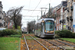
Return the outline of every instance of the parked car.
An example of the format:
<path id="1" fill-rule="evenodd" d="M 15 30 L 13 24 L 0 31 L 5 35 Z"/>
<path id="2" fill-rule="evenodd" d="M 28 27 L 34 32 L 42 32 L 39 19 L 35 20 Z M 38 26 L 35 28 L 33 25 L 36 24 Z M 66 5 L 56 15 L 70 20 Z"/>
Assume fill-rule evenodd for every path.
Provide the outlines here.
<path id="1" fill-rule="evenodd" d="M 5 30 L 7 28 L 0 28 L 0 30 Z"/>

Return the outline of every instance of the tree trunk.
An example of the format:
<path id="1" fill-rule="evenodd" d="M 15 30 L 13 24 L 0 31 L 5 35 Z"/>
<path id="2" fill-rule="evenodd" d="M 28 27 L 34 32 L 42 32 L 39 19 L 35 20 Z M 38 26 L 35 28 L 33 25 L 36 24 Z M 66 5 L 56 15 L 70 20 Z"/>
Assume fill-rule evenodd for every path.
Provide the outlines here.
<path id="1" fill-rule="evenodd" d="M 17 25 L 15 21 L 15 15 L 16 17 L 15 12 L 13 18 L 14 16 L 14 23 L 15 29 L 17 29 Z"/>
<path id="2" fill-rule="evenodd" d="M 15 22 L 15 29 L 17 29 L 17 24 Z"/>

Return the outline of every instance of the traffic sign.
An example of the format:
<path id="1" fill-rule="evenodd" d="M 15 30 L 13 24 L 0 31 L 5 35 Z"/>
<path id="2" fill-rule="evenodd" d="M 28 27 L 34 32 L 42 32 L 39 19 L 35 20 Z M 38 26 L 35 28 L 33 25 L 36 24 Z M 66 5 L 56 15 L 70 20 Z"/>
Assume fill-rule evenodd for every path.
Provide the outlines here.
<path id="1" fill-rule="evenodd" d="M 73 28 L 75 28 L 75 25 L 73 25 Z"/>

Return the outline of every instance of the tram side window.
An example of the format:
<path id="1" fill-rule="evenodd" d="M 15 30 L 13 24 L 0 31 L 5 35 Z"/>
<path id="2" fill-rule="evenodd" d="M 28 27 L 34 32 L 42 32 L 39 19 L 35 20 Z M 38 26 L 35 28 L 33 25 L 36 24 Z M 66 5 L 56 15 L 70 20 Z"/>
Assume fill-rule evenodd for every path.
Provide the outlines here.
<path id="1" fill-rule="evenodd" d="M 38 23 L 37 25 L 37 31 L 38 29 Z"/>
<path id="2" fill-rule="evenodd" d="M 39 28 L 39 24 L 37 24 L 37 31 Z"/>
<path id="3" fill-rule="evenodd" d="M 41 24 L 40 22 L 39 26 L 40 32 L 41 30 Z"/>
<path id="4" fill-rule="evenodd" d="M 37 25 L 35 25 L 35 30 L 37 30 Z"/>
<path id="5" fill-rule="evenodd" d="M 39 22 L 38 27 L 38 31 L 41 31 L 41 24 Z"/>
<path id="6" fill-rule="evenodd" d="M 43 23 L 41 23 L 41 33 L 43 30 Z"/>

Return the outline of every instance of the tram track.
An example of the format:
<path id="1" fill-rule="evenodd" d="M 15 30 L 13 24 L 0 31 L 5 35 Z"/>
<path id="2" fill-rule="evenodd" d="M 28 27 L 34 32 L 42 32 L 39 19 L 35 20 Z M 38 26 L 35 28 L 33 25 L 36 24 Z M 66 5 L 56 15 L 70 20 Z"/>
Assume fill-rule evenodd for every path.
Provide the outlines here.
<path id="1" fill-rule="evenodd" d="M 39 41 L 44 45 L 50 50 L 64 50 L 62 49 L 61 49 L 58 47 L 54 45 L 53 44 L 46 41 L 42 39 L 37 40 Z"/>
<path id="2" fill-rule="evenodd" d="M 58 47 L 64 50 L 69 49 L 74 49 L 74 45 L 61 41 L 55 40 L 57 39 L 53 40 L 49 40 L 45 39 L 45 41 L 49 42 L 50 44 L 54 44 L 53 45 Z"/>
<path id="3" fill-rule="evenodd" d="M 25 35 L 23 35 L 24 37 L 24 39 L 27 45 L 25 46 L 27 46 L 27 50 L 48 50 L 48 48 L 47 48 L 41 43 L 31 36 L 29 35 L 26 36 L 30 36 L 33 40 L 27 40 L 25 37 Z"/>
<path id="4" fill-rule="evenodd" d="M 57 41 L 66 45 L 70 46 L 75 47 L 75 45 L 71 44 L 70 43 L 59 40 L 55 39 Z"/>
<path id="5" fill-rule="evenodd" d="M 22 39 L 21 38 L 20 48 L 21 46 L 20 50 L 27 50 L 26 45 L 24 44 L 26 44 L 24 40 Z"/>
<path id="6" fill-rule="evenodd" d="M 29 49 L 25 36 L 23 34 L 24 39 L 26 44 L 27 50 L 29 50 Z"/>
<path id="7" fill-rule="evenodd" d="M 61 39 L 57 39 L 59 40 L 70 44 L 75 45 L 75 43 L 68 41 L 63 40 Z"/>
<path id="8" fill-rule="evenodd" d="M 41 38 L 37 40 L 39 41 L 50 50 L 65 50 L 62 48 L 55 46 L 57 45 L 53 45 L 53 44 L 48 42 L 43 39 L 42 40 Z"/>
<path id="9" fill-rule="evenodd" d="M 30 40 L 29 40 L 25 38 L 23 38 L 27 40 L 24 42 L 28 42 L 27 43 L 26 47 L 28 45 L 29 50 L 63 50 L 72 49 L 73 50 L 75 47 L 75 45 L 74 45 L 70 43 L 69 45 L 69 42 L 61 41 L 63 40 L 55 39 L 51 40 L 38 38 L 39 39 L 35 38 L 35 36 L 31 34 L 29 34 L 25 35 L 27 34 L 23 35 L 24 37 L 28 36 L 31 37 L 29 38 L 33 40 Z M 30 41 L 30 42 L 29 43 L 29 41 Z M 37 46 L 37 47 L 36 48 L 36 46 Z M 28 50 L 28 49 L 27 48 L 27 50 Z"/>

